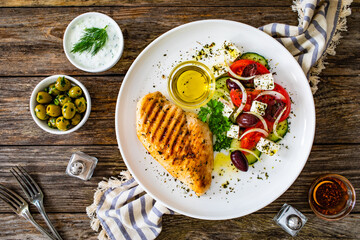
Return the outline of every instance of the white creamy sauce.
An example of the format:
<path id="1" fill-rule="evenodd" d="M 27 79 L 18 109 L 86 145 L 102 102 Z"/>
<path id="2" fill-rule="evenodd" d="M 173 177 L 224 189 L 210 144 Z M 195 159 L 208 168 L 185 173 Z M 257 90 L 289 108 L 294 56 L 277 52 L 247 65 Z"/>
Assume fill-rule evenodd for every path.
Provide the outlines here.
<path id="1" fill-rule="evenodd" d="M 99 69 L 111 64 L 117 57 L 121 49 L 120 38 L 117 31 L 116 27 L 113 22 L 109 19 L 101 16 L 88 15 L 81 18 L 71 27 L 66 41 L 66 49 L 72 61 L 73 61 L 82 67 L 88 69 Z M 99 28 L 103 28 L 108 25 L 107 30 L 108 38 L 104 46 L 96 55 L 92 56 L 91 51 L 89 52 L 86 51 L 82 53 L 71 53 L 72 48 L 80 39 L 84 34 L 85 28 L 89 28 L 94 27 Z"/>

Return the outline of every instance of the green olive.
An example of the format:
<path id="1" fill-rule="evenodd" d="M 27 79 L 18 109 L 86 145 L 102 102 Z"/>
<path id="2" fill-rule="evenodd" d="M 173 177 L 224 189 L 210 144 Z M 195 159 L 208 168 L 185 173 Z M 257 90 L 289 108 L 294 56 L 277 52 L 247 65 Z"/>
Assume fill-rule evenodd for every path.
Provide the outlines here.
<path id="1" fill-rule="evenodd" d="M 39 91 L 41 92 L 38 92 L 37 97 L 36 99 L 38 103 L 47 104 L 45 103 L 49 103 L 53 100 L 52 99 L 51 95 L 46 92 L 42 91 Z"/>
<path id="2" fill-rule="evenodd" d="M 77 98 L 81 96 L 82 95 L 82 91 L 80 87 L 76 86 L 73 87 L 72 86 L 68 93 L 68 95 L 72 98 Z"/>
<path id="3" fill-rule="evenodd" d="M 60 91 L 66 91 L 70 89 L 71 88 L 71 84 L 69 80 L 68 80 L 64 77 L 59 77 L 56 81 L 55 85 L 56 89 L 58 89 Z"/>
<path id="4" fill-rule="evenodd" d="M 57 105 L 53 104 L 49 104 L 46 108 L 46 114 L 52 117 L 56 117 L 60 115 L 61 113 L 61 108 Z"/>
<path id="5" fill-rule="evenodd" d="M 74 125 L 78 125 L 81 120 L 81 114 L 77 113 L 75 115 L 71 120 L 71 124 Z"/>
<path id="6" fill-rule="evenodd" d="M 54 117 L 50 117 L 48 121 L 48 126 L 52 128 L 56 128 L 56 118 Z"/>
<path id="7" fill-rule="evenodd" d="M 77 109 L 78 112 L 81 113 L 85 112 L 86 108 L 86 101 L 84 97 L 82 97 L 75 100 L 75 105 Z"/>
<path id="8" fill-rule="evenodd" d="M 50 85 L 49 85 L 48 89 L 48 93 L 54 96 L 56 96 L 60 94 L 60 92 L 57 88 L 56 90 L 55 83 L 54 83 Z"/>
<path id="9" fill-rule="evenodd" d="M 64 131 L 68 130 L 70 127 L 70 121 L 61 116 L 62 117 L 58 117 L 56 120 L 56 126 L 59 130 Z"/>
<path id="10" fill-rule="evenodd" d="M 48 119 L 48 117 L 50 116 L 46 115 L 46 110 L 44 105 L 40 104 L 39 104 L 35 107 L 34 111 L 35 109 L 35 114 L 40 120 L 44 120 Z"/>
<path id="11" fill-rule="evenodd" d="M 58 95 L 58 96 L 55 100 L 54 102 L 57 100 L 60 106 L 63 106 L 65 103 L 70 102 L 71 102 L 71 98 L 67 96 L 63 95 Z"/>
<path id="12" fill-rule="evenodd" d="M 74 104 L 75 103 L 70 102 L 68 102 L 64 104 L 62 108 L 62 113 L 64 117 L 64 118 L 68 119 L 72 119 L 75 116 L 76 112 L 76 108 Z"/>

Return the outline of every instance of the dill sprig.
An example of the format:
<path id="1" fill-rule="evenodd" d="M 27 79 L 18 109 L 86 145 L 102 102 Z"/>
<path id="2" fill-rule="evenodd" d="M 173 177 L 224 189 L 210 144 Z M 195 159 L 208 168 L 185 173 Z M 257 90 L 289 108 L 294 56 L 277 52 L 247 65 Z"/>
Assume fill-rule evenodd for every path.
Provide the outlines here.
<path id="1" fill-rule="evenodd" d="M 85 32 L 83 36 L 81 37 L 80 41 L 76 43 L 71 51 L 73 53 L 78 53 L 76 52 L 82 53 L 85 51 L 91 52 L 92 50 L 92 56 L 96 55 L 99 51 L 105 44 L 108 38 L 108 35 L 106 29 L 108 26 L 107 24 L 105 27 L 100 29 L 95 27 L 89 28 L 85 28 Z"/>

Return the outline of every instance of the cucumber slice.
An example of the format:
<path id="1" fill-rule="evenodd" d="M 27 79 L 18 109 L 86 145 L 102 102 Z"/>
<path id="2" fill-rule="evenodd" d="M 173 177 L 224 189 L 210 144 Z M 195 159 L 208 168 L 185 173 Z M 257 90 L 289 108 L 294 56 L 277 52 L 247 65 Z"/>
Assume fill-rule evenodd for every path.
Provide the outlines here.
<path id="1" fill-rule="evenodd" d="M 278 124 L 277 129 L 277 133 L 280 137 L 284 137 L 288 131 L 288 121 L 287 119 L 279 123 Z M 277 142 L 281 140 L 281 138 L 279 138 L 276 136 L 275 136 L 273 132 L 272 133 L 271 132 L 267 138 L 272 141 L 275 142 Z"/>
<path id="2" fill-rule="evenodd" d="M 227 81 L 228 77 L 221 77 L 216 80 L 216 89 L 214 95 L 213 94 L 213 99 L 218 100 L 220 97 L 226 99 L 224 100 L 228 100 L 221 91 L 216 91 L 216 90 L 221 89 L 228 93 L 230 92 L 227 87 L 226 84 L 226 79 Z"/>
<path id="3" fill-rule="evenodd" d="M 240 141 L 237 139 L 232 139 L 232 141 L 230 145 L 230 148 L 236 149 L 240 147 Z"/>
<path id="4" fill-rule="evenodd" d="M 249 166 L 250 166 L 257 162 L 259 160 L 256 157 L 249 153 L 246 153 L 245 155 L 248 161 Z M 261 154 L 261 152 L 257 149 L 255 148 L 251 150 L 258 156 L 259 158 Z"/>
<path id="5" fill-rule="evenodd" d="M 228 88 L 227 89 L 226 80 L 230 77 L 220 77 L 222 78 L 218 78 L 216 81 L 216 89 L 222 89 L 226 91 L 226 92 L 230 92 Z"/>
<path id="6" fill-rule="evenodd" d="M 267 59 L 261 55 L 258 54 L 253 52 L 249 52 L 242 54 L 240 57 L 240 59 L 245 59 L 252 60 L 261 64 L 267 68 L 268 70 L 269 68 L 269 67 Z"/>
<path id="7" fill-rule="evenodd" d="M 249 166 L 252 165 L 258 161 L 258 159 L 256 157 L 249 153 L 244 153 L 246 158 L 247 158 Z M 240 147 L 240 141 L 237 139 L 233 139 L 231 143 L 230 148 L 236 149 Z M 253 151 L 259 158 L 261 154 L 261 152 L 260 151 L 255 148 L 250 151 Z"/>

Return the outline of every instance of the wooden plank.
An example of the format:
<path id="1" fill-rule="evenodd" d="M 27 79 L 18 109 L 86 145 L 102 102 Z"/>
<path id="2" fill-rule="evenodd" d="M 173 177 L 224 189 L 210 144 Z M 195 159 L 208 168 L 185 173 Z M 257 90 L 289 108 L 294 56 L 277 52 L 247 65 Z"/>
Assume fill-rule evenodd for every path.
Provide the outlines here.
<path id="1" fill-rule="evenodd" d="M 90 228 L 90 220 L 85 213 L 62 213 L 58 214 L 49 214 L 50 219 L 61 236 L 65 239 L 69 239 L 77 240 L 82 239 L 93 240 L 97 239 L 97 233 Z M 18 216 L 13 213 L 8 214 L 0 214 L 1 221 L 0 228 L 0 238 L 10 240 L 25 240 L 23 239 L 32 240 L 44 240 L 48 239 L 40 233 L 29 223 L 23 218 Z M 35 220 L 46 229 L 48 229 L 45 224 L 43 218 L 33 209 L 32 214 Z"/>
<path id="2" fill-rule="evenodd" d="M 176 6 L 227 6 L 231 7 L 240 6 L 244 7 L 255 6 L 267 6 L 271 7 L 288 6 L 292 5 L 292 1 L 277 0 L 269 1 L 264 0 L 252 1 L 242 1 L 224 0 L 220 1 L 212 0 L 203 1 L 199 0 L 194 1 L 186 0 L 174 0 L 170 2 L 166 0 L 147 1 L 141 0 L 128 0 L 124 1 L 108 0 L 69 0 L 65 1 L 57 0 L 42 1 L 36 0 L 9 0 L 0 2 L 0 7 L 46 7 L 81 6 L 83 7 L 88 6 L 98 6 L 96 7 L 105 6 L 167 6 L 171 7 Z M 351 6 L 354 7 L 358 7 L 360 3 L 360 0 L 354 0 Z"/>
<path id="3" fill-rule="evenodd" d="M 158 239 L 186 239 L 199 240 L 230 239 L 294 239 L 280 228 L 273 220 L 274 214 L 253 214 L 241 218 L 224 221 L 206 221 L 193 219 L 181 216 L 165 216 L 163 220 L 163 230 Z M 360 218 L 359 214 L 354 214 L 338 222 L 324 223 L 324 221 L 316 218 L 314 214 L 306 214 L 308 221 L 296 237 L 300 239 L 357 239 L 360 232 L 358 225 Z"/>
<path id="4" fill-rule="evenodd" d="M 0 136 L 2 140 L 0 145 L 90 145 L 109 144 L 116 145 L 115 126 L 115 113 L 116 101 L 123 77 L 121 76 L 82 76 L 76 78 L 84 84 L 89 91 L 92 99 L 92 111 L 90 117 L 85 125 L 75 133 L 59 136 L 45 132 L 37 126 L 30 115 L 29 106 L 29 99 L 33 89 L 43 77 L 31 77 L 27 78 L 19 77 L 5 78 L 0 78 Z M 360 76 L 352 77 L 347 77 L 324 77 L 315 96 L 317 124 L 316 131 L 315 144 L 341 143 L 360 143 L 360 130 L 358 127 L 360 119 L 360 100 L 357 96 L 360 85 Z M 336 130 L 336 134 L 332 133 Z"/>
<path id="5" fill-rule="evenodd" d="M 316 115 L 316 124 L 315 143 L 323 144 L 326 143 L 336 143 L 340 144 L 345 143 L 359 143 L 360 139 L 355 136 L 360 135 L 360 128 L 358 127 L 360 123 L 360 101 L 356 92 L 360 85 L 360 76 L 348 77 L 343 77 L 341 76 L 337 77 L 323 77 L 322 80 L 318 86 L 319 88 L 314 97 L 315 101 Z M 346 128 L 344 132 L 340 129 Z"/>
<path id="6" fill-rule="evenodd" d="M 0 76 L 10 76 L 49 75 L 61 73 L 72 75 L 88 74 L 77 69 L 66 59 L 62 46 L 62 39 L 64 31 L 68 23 L 79 14 L 90 11 L 100 11 L 114 18 L 122 28 L 125 38 L 125 47 L 123 56 L 117 65 L 103 74 L 125 74 L 131 63 L 146 46 L 157 37 L 169 30 L 182 24 L 197 20 L 210 19 L 225 19 L 238 21 L 258 27 L 273 22 L 285 23 L 297 25 L 297 14 L 291 11 L 289 7 L 232 7 L 229 15 L 229 7 L 207 7 L 105 7 L 100 9 L 87 7 L 83 8 L 72 7 L 60 8 L 48 8 L 45 15 L 43 8 L 6 8 L 0 9 L 0 36 L 2 40 L 0 44 Z M 354 7 L 352 15 L 348 21 L 349 31 L 342 40 L 337 49 L 338 53 L 336 57 L 328 57 L 329 64 L 322 75 L 358 75 L 360 71 L 357 67 L 360 61 L 353 49 L 359 48 L 360 29 L 358 28 L 359 22 L 359 9 Z"/>
<path id="7" fill-rule="evenodd" d="M 140 0 L 128 0 L 124 1 L 108 0 L 101 0 L 103 1 L 95 0 L 69 0 L 65 1 L 57 0 L 42 1 L 34 0 L 9 0 L 0 2 L 0 7 L 43 7 L 66 6 L 83 6 L 81 7 L 90 6 L 153 6 L 167 6 L 171 7 L 176 6 L 229 6 L 233 7 L 238 6 L 290 6 L 293 2 L 289 0 L 285 1 L 281 0 L 275 0 L 270 2 L 265 0 L 260 0 L 255 2 L 251 1 L 242 1 L 224 0 L 220 1 L 212 0 L 204 1 L 198 0 L 194 1 L 188 0 L 174 0 L 170 2 L 166 0 L 155 0 L 150 1 Z"/>
<path id="8" fill-rule="evenodd" d="M 41 186 L 45 194 L 45 205 L 48 212 L 85 212 L 85 207 L 92 203 L 94 190 L 99 182 L 105 177 L 116 176 L 122 171 L 127 169 L 122 159 L 117 146 L 48 146 L 44 147 L 32 146 L 15 146 L 13 147 L 0 147 L 0 182 L 21 193 L 20 188 L 9 171 L 13 165 L 20 165 L 24 166 Z M 261 213 L 276 213 L 285 202 L 293 205 L 303 212 L 307 213 L 311 212 L 307 201 L 308 191 L 311 184 L 318 176 L 327 173 L 337 173 L 345 176 L 351 181 L 358 193 L 360 190 L 360 171 L 359 167 L 360 161 L 358 155 L 354 154 L 360 145 L 320 145 L 314 147 L 307 163 L 299 177 L 291 187 L 277 200 L 265 208 L 259 211 Z M 71 154 L 76 151 L 82 151 L 99 159 L 99 162 L 92 179 L 85 182 L 81 180 L 65 175 L 65 170 Z M 3 204 L 0 200 L 0 212 L 12 212 Z M 355 206 L 354 212 L 360 212 L 360 198 Z"/>
<path id="9" fill-rule="evenodd" d="M 358 52 L 354 50 L 351 46 L 355 43 L 356 39 L 360 39 L 360 28 L 358 27 L 360 24 L 360 8 L 351 7 L 352 14 L 347 18 L 347 27 L 348 31 L 341 33 L 342 37 L 339 44 L 336 48 L 336 56 L 329 56 L 326 60 L 328 63 L 325 70 L 322 72 L 321 76 L 328 75 L 335 75 L 333 76 L 342 75 L 355 75 L 359 76 L 360 72 L 359 70 L 360 60 Z"/>
<path id="10" fill-rule="evenodd" d="M 195 219 L 183 216 L 173 216 L 167 215 L 163 217 L 163 226 L 162 231 L 157 239 L 175 239 L 180 240 L 184 239 L 203 240 L 236 239 L 294 239 L 284 231 L 272 220 L 275 214 L 268 213 L 266 214 L 253 214 L 238 219 L 219 221 L 210 221 Z M 296 237 L 300 239 L 357 239 L 360 232 L 358 225 L 360 218 L 360 214 L 352 214 L 343 220 L 336 222 L 325 222 L 319 219 L 313 214 L 307 214 L 308 221 Z M 52 221 L 62 237 L 68 240 L 77 240 L 82 239 L 93 240 L 97 239 L 97 233 L 90 229 L 89 220 L 85 214 L 62 213 L 58 214 L 49 214 L 49 217 Z M 46 239 L 39 233 L 28 223 L 23 219 L 13 214 L 0 214 L 2 222 L 0 229 L 2 239 L 21 240 L 25 239 L 30 240 L 41 240 Z M 42 220 L 39 214 L 33 214 L 35 219 L 42 223 Z"/>

